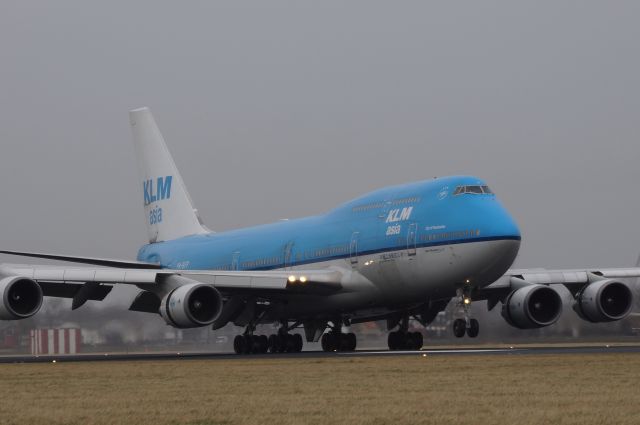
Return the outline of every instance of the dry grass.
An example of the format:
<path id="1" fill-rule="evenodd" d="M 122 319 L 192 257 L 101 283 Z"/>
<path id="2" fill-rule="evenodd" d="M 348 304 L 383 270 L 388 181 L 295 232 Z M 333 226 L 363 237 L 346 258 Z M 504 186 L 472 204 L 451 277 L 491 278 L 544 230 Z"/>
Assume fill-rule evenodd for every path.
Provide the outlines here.
<path id="1" fill-rule="evenodd" d="M 640 355 L 612 354 L 607 355 L 513 356 L 455 356 L 293 359 L 186 360 L 182 361 L 114 362 L 0 365 L 0 424 L 246 424 L 490 424 L 640 424 Z"/>

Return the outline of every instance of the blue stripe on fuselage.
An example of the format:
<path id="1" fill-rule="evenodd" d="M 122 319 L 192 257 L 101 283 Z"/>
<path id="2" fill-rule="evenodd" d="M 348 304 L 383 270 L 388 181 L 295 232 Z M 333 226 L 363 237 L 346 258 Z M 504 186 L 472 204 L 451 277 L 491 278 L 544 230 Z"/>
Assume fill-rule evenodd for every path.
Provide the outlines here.
<path id="1" fill-rule="evenodd" d="M 478 194 L 453 195 L 454 190 L 460 185 L 485 185 L 479 178 L 465 176 L 456 176 L 413 183 L 381 189 L 348 202 L 322 215 L 303 218 L 225 232 L 191 236 L 143 246 L 138 253 L 138 261 L 158 262 L 166 268 L 211 269 L 266 270 L 347 258 L 355 253 L 363 255 L 406 249 L 413 246 L 417 248 L 493 240 L 520 239 L 520 233 L 515 222 L 494 195 Z M 415 231 L 415 244 L 409 234 Z"/>

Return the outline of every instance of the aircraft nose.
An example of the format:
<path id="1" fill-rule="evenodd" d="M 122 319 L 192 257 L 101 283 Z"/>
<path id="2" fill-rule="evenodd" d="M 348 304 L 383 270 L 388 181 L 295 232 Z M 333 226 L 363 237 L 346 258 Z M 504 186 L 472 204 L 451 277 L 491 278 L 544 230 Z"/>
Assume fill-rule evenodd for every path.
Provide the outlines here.
<path id="1" fill-rule="evenodd" d="M 501 228 L 500 231 L 504 236 L 511 237 L 515 239 L 520 240 L 521 236 L 520 230 L 516 222 L 510 214 L 503 207 L 504 213 L 504 217 L 500 225 Z"/>
<path id="2" fill-rule="evenodd" d="M 489 242 L 492 249 L 488 251 L 489 256 L 486 260 L 487 267 L 484 275 L 478 280 L 489 283 L 494 281 L 504 274 L 504 272 L 510 268 L 515 260 L 519 251 L 521 240 L 521 234 L 516 222 L 506 210 L 505 208 L 496 203 L 491 214 L 488 215 L 488 220 L 484 236 Z"/>
<path id="3" fill-rule="evenodd" d="M 516 222 L 509 212 L 497 200 L 490 217 L 490 222 L 488 226 L 489 236 L 500 238 L 510 239 L 519 241 L 521 238 L 520 230 Z"/>

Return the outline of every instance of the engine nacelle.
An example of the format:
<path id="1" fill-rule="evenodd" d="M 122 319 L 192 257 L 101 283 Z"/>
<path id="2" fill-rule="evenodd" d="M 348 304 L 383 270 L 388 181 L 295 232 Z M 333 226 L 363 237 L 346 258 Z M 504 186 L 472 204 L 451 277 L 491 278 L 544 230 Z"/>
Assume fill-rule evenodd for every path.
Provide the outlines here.
<path id="1" fill-rule="evenodd" d="M 206 284 L 194 282 L 177 287 L 164 297 L 161 303 L 160 310 L 161 315 L 167 323 L 177 328 L 191 328 L 204 326 L 212 324 L 221 313 L 223 302 L 221 294 L 213 286 Z"/>
<path id="2" fill-rule="evenodd" d="M 560 316 L 562 311 L 562 300 L 559 294 L 554 290 L 547 286 L 543 285 L 531 284 L 520 288 L 509 294 L 502 307 L 502 315 L 509 324 L 520 329 L 530 329 L 548 326 L 556 322 Z"/>
<path id="3" fill-rule="evenodd" d="M 576 296 L 576 300 L 573 307 L 580 317 L 585 320 L 596 323 L 614 321 L 622 319 L 628 315 L 632 308 L 633 304 L 633 293 L 629 286 L 624 283 L 608 279 L 603 279 L 589 284 L 582 288 Z"/>
<path id="4" fill-rule="evenodd" d="M 38 312 L 43 302 L 43 291 L 38 283 L 28 278 L 17 276 L 3 278 L 0 282 L 0 295 L 2 298 L 0 305 L 0 320 L 15 320 L 24 319 L 32 316 Z"/>

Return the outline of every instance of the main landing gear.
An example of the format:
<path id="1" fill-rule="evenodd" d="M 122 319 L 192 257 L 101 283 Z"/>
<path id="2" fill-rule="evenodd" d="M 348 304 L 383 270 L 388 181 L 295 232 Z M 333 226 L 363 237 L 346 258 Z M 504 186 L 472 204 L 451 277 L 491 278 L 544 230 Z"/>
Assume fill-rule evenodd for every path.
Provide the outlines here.
<path id="1" fill-rule="evenodd" d="M 479 322 L 475 319 L 470 317 L 471 315 L 470 309 L 471 303 L 471 298 L 460 289 L 458 292 L 459 299 L 458 303 L 458 307 L 462 309 L 464 318 L 455 319 L 453 323 L 453 332 L 455 337 L 460 338 L 466 334 L 471 338 L 477 337 L 479 333 Z"/>
<path id="2" fill-rule="evenodd" d="M 419 332 L 412 332 L 394 331 L 389 333 L 388 338 L 388 346 L 390 350 L 420 350 L 423 345 L 423 335 Z"/>
<path id="3" fill-rule="evenodd" d="M 272 334 L 268 337 L 265 335 L 254 335 L 253 332 L 255 330 L 253 326 L 249 326 L 243 335 L 237 335 L 234 339 L 234 350 L 236 354 L 251 354 L 278 353 L 290 353 L 301 352 L 303 347 L 303 340 L 301 334 L 291 334 L 288 332 L 296 326 L 289 328 L 285 322 L 276 334 Z"/>
<path id="4" fill-rule="evenodd" d="M 329 332 L 323 334 L 321 338 L 321 344 L 323 351 L 327 352 L 338 351 L 355 351 L 357 344 L 357 339 L 355 333 L 342 333 L 341 329 L 342 325 L 342 321 L 336 321 L 332 328 Z"/>
<path id="5" fill-rule="evenodd" d="M 400 324 L 400 329 L 397 331 L 390 332 L 388 336 L 388 346 L 390 350 L 420 350 L 423 345 L 423 335 L 419 332 L 408 332 L 409 317 L 405 315 Z"/>

